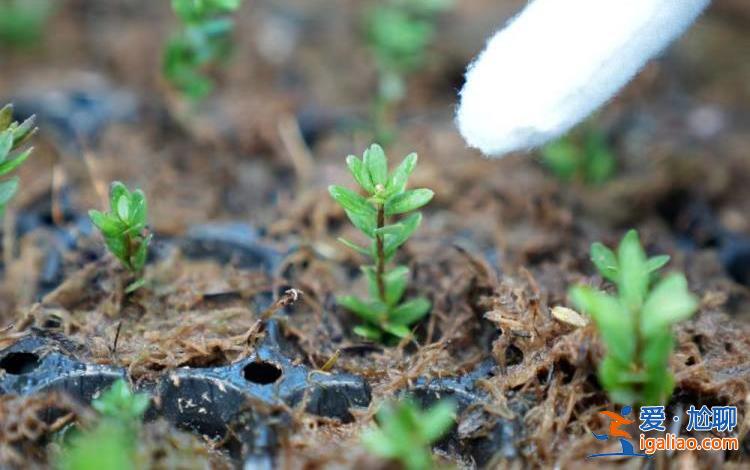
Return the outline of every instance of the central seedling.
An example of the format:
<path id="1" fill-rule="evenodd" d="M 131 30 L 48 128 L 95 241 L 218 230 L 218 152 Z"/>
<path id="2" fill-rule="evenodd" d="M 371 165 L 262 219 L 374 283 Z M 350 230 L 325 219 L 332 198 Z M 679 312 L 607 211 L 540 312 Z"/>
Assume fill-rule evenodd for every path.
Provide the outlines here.
<path id="1" fill-rule="evenodd" d="M 387 159 L 381 146 L 374 144 L 364 152 L 362 161 L 353 155 L 347 158 L 347 164 L 354 178 L 367 196 L 340 186 L 329 186 L 329 193 L 344 209 L 349 219 L 371 242 L 367 248 L 340 238 L 340 242 L 372 259 L 373 264 L 361 267 L 369 282 L 370 298 L 364 299 L 353 296 L 338 297 L 338 303 L 362 318 L 366 323 L 355 328 L 354 332 L 368 339 L 380 341 L 385 333 L 401 338 L 408 337 L 410 333 L 409 326 L 427 314 L 431 306 L 429 301 L 421 297 L 401 302 L 406 289 L 409 270 L 406 266 L 398 266 L 390 270 L 386 269 L 387 264 L 392 260 L 398 248 L 404 244 L 420 225 L 422 214 L 414 211 L 427 204 L 433 198 L 433 192 L 426 188 L 406 190 L 407 182 L 417 163 L 417 154 L 411 153 L 389 176 Z M 393 222 L 388 219 L 394 216 L 403 216 L 400 220 Z"/>
<path id="2" fill-rule="evenodd" d="M 126 292 L 131 292 L 143 285 L 142 271 L 146 261 L 148 246 L 153 235 L 145 233 L 147 221 L 147 202 L 145 196 L 141 190 L 129 191 L 125 185 L 119 182 L 114 182 L 111 187 L 110 200 L 110 213 L 104 213 L 94 210 L 89 211 L 89 215 L 93 223 L 101 232 L 107 247 L 126 269 L 138 278 L 126 288 Z"/>
<path id="3" fill-rule="evenodd" d="M 614 283 L 617 288 L 617 295 L 611 295 L 587 286 L 578 286 L 571 289 L 570 296 L 578 308 L 591 315 L 607 348 L 607 353 L 599 367 L 599 378 L 602 385 L 608 392 L 612 401 L 628 405 L 664 405 L 672 392 L 674 380 L 669 370 L 669 358 L 674 346 L 671 325 L 691 316 L 697 308 L 698 301 L 688 290 L 685 275 L 673 272 L 654 284 L 658 272 L 669 260 L 669 256 L 663 255 L 647 258 L 635 230 L 630 230 L 622 240 L 616 253 L 600 243 L 594 243 L 591 248 L 591 258 L 603 277 Z"/>

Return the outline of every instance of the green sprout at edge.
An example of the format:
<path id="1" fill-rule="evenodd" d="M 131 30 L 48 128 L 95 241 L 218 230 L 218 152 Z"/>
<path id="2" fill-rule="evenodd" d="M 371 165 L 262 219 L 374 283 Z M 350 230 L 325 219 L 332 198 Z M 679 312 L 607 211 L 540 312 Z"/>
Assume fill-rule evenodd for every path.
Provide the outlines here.
<path id="1" fill-rule="evenodd" d="M 14 153 L 32 137 L 37 130 L 34 126 L 35 117 L 33 116 L 20 124 L 12 120 L 13 112 L 13 106 L 9 104 L 0 109 L 0 177 L 4 176 L 21 166 L 32 153 L 33 148 Z M 17 192 L 19 187 L 19 178 L 17 176 L 4 180 L 0 180 L 0 220 L 4 215 L 7 205 Z"/>
<path id="2" fill-rule="evenodd" d="M 680 273 L 671 273 L 658 280 L 657 272 L 670 260 L 669 256 L 663 255 L 647 258 L 636 231 L 631 229 L 623 238 L 616 253 L 600 243 L 594 243 L 591 248 L 591 258 L 602 276 L 616 285 L 617 293 L 613 295 L 585 286 L 571 288 L 570 297 L 578 308 L 592 316 L 607 350 L 605 357 L 599 366 L 599 380 L 608 393 L 612 401 L 627 405 L 664 405 L 673 391 L 674 379 L 669 369 L 669 360 L 674 344 L 672 325 L 693 315 L 697 308 L 697 299 L 688 290 L 686 277 Z"/>
<path id="3" fill-rule="evenodd" d="M 143 285 L 142 271 L 145 264 L 149 245 L 153 235 L 145 233 L 148 211 L 146 198 L 141 190 L 129 191 L 125 185 L 119 182 L 114 182 L 111 187 L 110 198 L 110 212 L 105 213 L 95 210 L 88 211 L 90 218 L 94 225 L 99 229 L 110 252 L 122 263 L 124 267 L 138 278 L 126 288 L 126 292 L 131 292 Z"/>
<path id="4" fill-rule="evenodd" d="M 353 296 L 342 296 L 337 299 L 338 303 L 353 312 L 366 322 L 353 330 L 356 334 L 375 341 L 382 341 L 384 332 L 400 338 L 411 336 L 409 326 L 427 314 L 431 306 L 429 301 L 420 297 L 400 303 L 406 289 L 409 270 L 406 266 L 399 266 L 387 271 L 386 266 L 393 258 L 398 248 L 406 242 L 421 224 L 422 214 L 417 211 L 394 222 L 388 220 L 391 216 L 402 215 L 414 211 L 427 204 L 433 197 L 433 192 L 425 188 L 406 190 L 407 182 L 417 163 L 417 155 L 412 153 L 389 175 L 386 155 L 380 146 L 374 144 L 364 152 L 362 161 L 351 154 L 347 159 L 347 165 L 354 178 L 368 197 L 363 197 L 359 193 L 340 186 L 329 186 L 329 193 L 344 209 L 350 221 L 371 241 L 367 248 L 344 239 L 339 239 L 343 244 L 372 259 L 373 264 L 361 267 L 369 282 L 370 299 L 363 299 Z"/>
<path id="5" fill-rule="evenodd" d="M 379 426 L 368 429 L 362 436 L 362 442 L 369 451 L 378 456 L 399 461 L 406 470 L 427 470 L 433 468 L 433 462 L 430 446 L 448 432 L 455 422 L 456 405 L 450 400 L 442 400 L 423 412 L 411 399 L 406 399 L 397 403 L 387 404 L 381 407 L 377 415 Z"/>
<path id="6" fill-rule="evenodd" d="M 100 469 L 117 470 L 128 470 L 137 467 L 136 447 L 142 418 L 150 403 L 149 395 L 133 393 L 124 379 L 119 379 L 97 399 L 93 401 L 92 406 L 101 416 L 94 429 L 76 433 L 65 448 L 57 467 L 61 470 L 96 470 Z"/>
<path id="7" fill-rule="evenodd" d="M 171 0 L 172 9 L 182 23 L 179 31 L 170 38 L 164 50 L 162 67 L 164 76 L 177 89 L 191 100 L 198 101 L 210 94 L 214 87 L 213 81 L 206 72 L 207 68 L 221 61 L 227 57 L 231 47 L 230 39 L 234 26 L 232 19 L 225 15 L 235 12 L 240 6 L 243 0 Z"/>

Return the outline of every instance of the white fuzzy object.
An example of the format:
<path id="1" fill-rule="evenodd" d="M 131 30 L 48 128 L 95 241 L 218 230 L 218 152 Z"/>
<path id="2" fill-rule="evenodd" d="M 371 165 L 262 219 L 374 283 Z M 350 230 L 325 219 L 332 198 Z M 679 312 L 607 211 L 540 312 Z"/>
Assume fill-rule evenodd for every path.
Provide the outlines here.
<path id="1" fill-rule="evenodd" d="M 646 63 L 680 35 L 699 15 L 711 0 L 534 0 L 503 29 L 494 35 L 476 61 L 469 66 L 457 114 L 458 127 L 468 144 L 488 155 L 499 156 L 512 151 L 531 149 L 563 134 L 607 101 L 633 77 Z"/>

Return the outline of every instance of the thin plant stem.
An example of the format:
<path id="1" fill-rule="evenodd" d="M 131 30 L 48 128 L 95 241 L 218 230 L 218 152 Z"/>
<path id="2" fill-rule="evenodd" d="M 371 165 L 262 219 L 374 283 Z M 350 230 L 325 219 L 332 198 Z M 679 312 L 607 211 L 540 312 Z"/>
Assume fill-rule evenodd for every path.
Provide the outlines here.
<path id="1" fill-rule="evenodd" d="M 384 235 L 376 235 L 376 247 L 377 251 L 376 270 L 376 280 L 379 294 L 382 301 L 385 302 L 386 297 L 384 280 L 385 266 L 384 241 Z M 379 229 L 385 226 L 385 219 L 384 204 L 378 205 L 377 222 L 377 228 Z"/>

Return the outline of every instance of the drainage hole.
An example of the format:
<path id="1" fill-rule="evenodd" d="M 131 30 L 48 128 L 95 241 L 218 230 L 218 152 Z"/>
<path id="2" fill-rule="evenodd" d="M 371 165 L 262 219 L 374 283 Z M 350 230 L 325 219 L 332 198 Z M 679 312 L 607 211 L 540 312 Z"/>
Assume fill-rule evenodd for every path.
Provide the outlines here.
<path id="1" fill-rule="evenodd" d="M 8 354 L 0 360 L 0 369 L 4 369 L 8 374 L 17 375 L 25 374 L 33 371 L 40 365 L 39 356 L 33 353 L 23 352 L 13 352 Z"/>
<path id="2" fill-rule="evenodd" d="M 247 365 L 243 370 L 244 378 L 250 382 L 264 385 L 274 383 L 281 377 L 282 373 L 281 369 L 277 366 L 268 362 L 254 362 Z"/>

